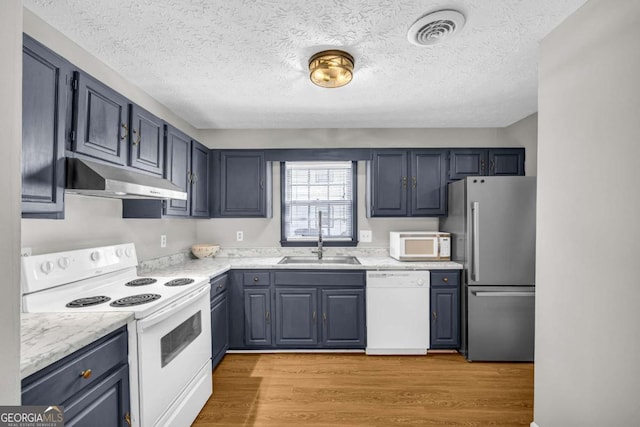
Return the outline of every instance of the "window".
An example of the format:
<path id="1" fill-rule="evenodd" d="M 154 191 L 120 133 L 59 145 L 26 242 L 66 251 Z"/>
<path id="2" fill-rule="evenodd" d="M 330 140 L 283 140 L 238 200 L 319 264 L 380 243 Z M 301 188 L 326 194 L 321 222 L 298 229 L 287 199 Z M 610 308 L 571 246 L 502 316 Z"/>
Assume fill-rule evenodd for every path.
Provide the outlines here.
<path id="1" fill-rule="evenodd" d="M 356 162 L 348 161 L 335 161 L 299 162 L 281 162 L 282 232 L 281 245 L 286 246 L 312 246 L 316 244 L 319 235 L 318 224 L 318 213 L 322 212 L 322 232 L 323 242 L 329 246 L 354 246 L 357 242 L 355 238 L 356 222 Z"/>

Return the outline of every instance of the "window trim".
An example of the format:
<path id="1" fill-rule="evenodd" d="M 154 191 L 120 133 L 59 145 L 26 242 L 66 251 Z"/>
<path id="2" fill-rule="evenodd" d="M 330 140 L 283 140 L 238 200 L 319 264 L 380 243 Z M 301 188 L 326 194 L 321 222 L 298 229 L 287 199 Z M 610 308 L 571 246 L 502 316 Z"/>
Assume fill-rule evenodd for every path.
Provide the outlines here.
<path id="1" fill-rule="evenodd" d="M 353 247 L 358 245 L 358 231 L 357 227 L 358 207 L 357 186 L 358 188 L 357 177 L 357 161 L 351 159 L 352 167 L 352 198 L 353 202 L 352 215 L 352 236 L 351 240 L 334 241 L 330 240 L 323 240 L 323 247 Z M 285 210 L 286 172 L 285 163 L 283 160 L 280 164 L 280 222 L 281 236 L 280 243 L 282 247 L 313 247 L 317 246 L 317 241 L 287 241 L 284 233 L 285 227 Z M 315 159 L 311 161 L 317 161 Z"/>

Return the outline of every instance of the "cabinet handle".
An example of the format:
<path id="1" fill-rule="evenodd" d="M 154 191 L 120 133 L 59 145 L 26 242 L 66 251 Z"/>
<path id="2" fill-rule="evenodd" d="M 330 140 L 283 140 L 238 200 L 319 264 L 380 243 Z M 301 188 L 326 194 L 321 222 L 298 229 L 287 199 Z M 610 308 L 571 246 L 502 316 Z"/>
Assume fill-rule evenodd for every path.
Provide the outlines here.
<path id="1" fill-rule="evenodd" d="M 254 276 L 253 280 L 254 282 L 258 282 L 259 280 L 260 279 L 256 276 Z"/>
<path id="2" fill-rule="evenodd" d="M 124 130 L 124 132 L 120 139 L 122 140 L 126 140 L 128 136 L 129 130 L 127 125 L 123 123 L 122 126 L 122 127 Z"/>
<path id="3" fill-rule="evenodd" d="M 402 188 L 407 188 L 407 177 L 402 177 Z"/>
<path id="4" fill-rule="evenodd" d="M 260 180 L 260 188 L 263 189 L 264 189 L 264 180 Z"/>
<path id="5" fill-rule="evenodd" d="M 323 313 L 323 321 L 325 322 L 327 321 L 327 317 L 326 313 Z"/>
<path id="6" fill-rule="evenodd" d="M 218 289 L 222 289 L 223 288 L 223 284 L 222 283 L 217 286 Z"/>
<path id="7" fill-rule="evenodd" d="M 124 417 L 124 419 L 128 426 L 131 426 L 131 420 L 129 412 L 127 412 Z"/>
<path id="8" fill-rule="evenodd" d="M 85 369 L 87 370 L 82 371 L 80 375 L 81 377 L 85 379 L 89 379 L 90 378 L 92 374 L 92 370 L 90 369 Z"/>
<path id="9" fill-rule="evenodd" d="M 449 280 L 448 277 L 443 277 L 443 282 L 448 283 Z"/>
<path id="10" fill-rule="evenodd" d="M 481 171 L 484 172 L 485 168 L 485 161 L 483 158 L 481 161 Z"/>
<path id="11" fill-rule="evenodd" d="M 270 313 L 268 310 L 266 313 L 266 322 L 267 324 L 270 323 Z"/>
<path id="12" fill-rule="evenodd" d="M 434 320 L 437 320 L 437 314 L 434 310 L 434 312 L 432 312 Z"/>
<path id="13" fill-rule="evenodd" d="M 495 160 L 491 159 L 493 160 L 490 160 L 490 171 L 491 171 L 495 172 L 496 168 Z"/>
<path id="14" fill-rule="evenodd" d="M 415 189 L 417 188 L 417 179 L 416 177 L 412 177 L 412 188 Z"/>
<path id="15" fill-rule="evenodd" d="M 316 320 L 316 311 L 313 311 L 312 316 L 313 321 L 315 322 Z"/>
<path id="16" fill-rule="evenodd" d="M 137 135 L 136 139 L 131 143 L 134 145 L 138 145 L 140 143 L 141 137 L 140 133 L 134 129 L 133 131 L 132 131 L 134 135 Z"/>
<path id="17" fill-rule="evenodd" d="M 189 183 L 192 183 L 192 175 L 190 171 L 187 171 L 187 178 Z"/>

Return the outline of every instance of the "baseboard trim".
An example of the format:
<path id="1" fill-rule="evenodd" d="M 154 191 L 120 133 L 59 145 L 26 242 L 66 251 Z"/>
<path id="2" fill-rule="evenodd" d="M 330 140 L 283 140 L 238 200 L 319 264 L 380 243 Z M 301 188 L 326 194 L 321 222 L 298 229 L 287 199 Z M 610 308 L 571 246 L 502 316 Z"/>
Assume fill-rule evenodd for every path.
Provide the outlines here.
<path id="1" fill-rule="evenodd" d="M 530 427 L 539 427 L 535 422 L 531 422 L 530 425 Z"/>

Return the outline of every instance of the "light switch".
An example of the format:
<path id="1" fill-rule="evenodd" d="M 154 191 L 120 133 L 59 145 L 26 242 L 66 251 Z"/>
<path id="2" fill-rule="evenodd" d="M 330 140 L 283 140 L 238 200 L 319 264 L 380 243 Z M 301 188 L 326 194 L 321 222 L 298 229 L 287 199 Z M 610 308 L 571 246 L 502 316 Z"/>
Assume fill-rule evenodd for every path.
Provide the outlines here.
<path id="1" fill-rule="evenodd" d="M 372 242 L 372 231 L 370 230 L 360 230 L 360 242 L 369 243 L 367 242 Z"/>

